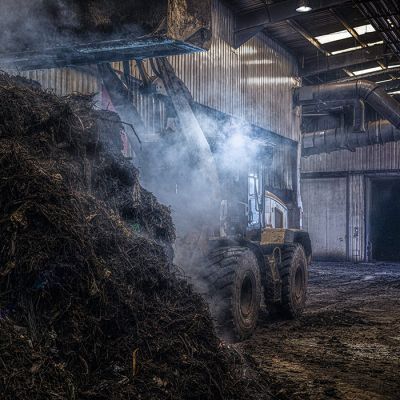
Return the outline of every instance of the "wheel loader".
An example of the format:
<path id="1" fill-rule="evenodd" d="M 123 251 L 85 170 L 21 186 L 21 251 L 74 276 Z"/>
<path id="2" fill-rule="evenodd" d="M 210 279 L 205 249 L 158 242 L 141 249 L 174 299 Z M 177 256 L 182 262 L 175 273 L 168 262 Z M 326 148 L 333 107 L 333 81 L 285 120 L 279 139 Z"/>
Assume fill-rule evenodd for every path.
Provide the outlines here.
<path id="1" fill-rule="evenodd" d="M 42 2 L 26 0 L 26 18 L 30 22 L 28 31 L 18 22 L 18 15 L 11 12 L 13 3 L 7 0 L 0 5 L 0 14 L 11 16 L 0 20 L 0 27 L 8 35 L 0 47 L 0 64 L 3 68 L 28 69 L 98 65 L 98 71 L 115 109 L 134 132 L 127 131 L 133 147 L 146 129 L 138 111 L 133 105 L 128 87 L 132 77 L 128 60 L 136 59 L 142 78 L 139 85 L 153 95 L 163 96 L 178 121 L 179 131 L 185 141 L 191 144 L 202 167 L 201 171 L 206 185 L 210 190 L 210 211 L 205 213 L 213 216 L 212 230 L 206 220 L 197 222 L 198 234 L 191 237 L 184 262 L 195 265 L 220 335 L 231 340 L 241 340 L 251 336 L 256 326 L 262 302 L 270 314 L 293 318 L 299 315 L 305 307 L 307 284 L 307 270 L 312 253 L 309 235 L 301 229 L 288 229 L 284 212 L 285 204 L 275 197 L 274 222 L 269 221 L 265 204 L 274 196 L 265 192 L 264 176 L 270 159 L 267 149 L 262 149 L 254 163 L 235 161 L 239 166 L 238 171 L 221 174 L 209 142 L 195 112 L 191 95 L 181 80 L 177 77 L 168 61 L 167 56 L 208 50 L 211 40 L 211 1 L 183 0 L 160 0 L 150 9 L 143 0 L 128 1 L 122 10 L 118 1 L 92 1 L 90 7 L 84 1 L 49 0 Z M 142 66 L 142 60 L 150 57 L 155 79 L 149 80 Z M 124 68 L 123 75 L 117 75 L 109 63 L 122 60 Z M 196 206 L 196 199 L 192 198 L 188 208 Z M 139 149 L 136 162 L 143 162 Z"/>
<path id="2" fill-rule="evenodd" d="M 300 229 L 288 229 L 288 213 L 286 205 L 275 195 L 265 190 L 265 177 L 273 157 L 273 148 L 260 142 L 256 151 L 252 150 L 250 158 L 244 156 L 232 162 L 230 168 L 221 165 L 216 144 L 210 145 L 208 136 L 201 124 L 202 116 L 196 111 L 193 99 L 185 85 L 177 76 L 167 59 L 159 58 L 151 62 L 154 75 L 150 80 L 153 89 L 145 88 L 150 92 L 160 94 L 180 126 L 174 134 L 181 148 L 183 141 L 191 143 L 184 148 L 197 154 L 197 163 L 202 165 L 194 169 L 194 175 L 201 175 L 201 179 L 195 179 L 195 185 L 202 185 L 195 195 L 193 189 L 188 182 L 194 180 L 193 175 L 183 172 L 188 163 L 174 157 L 172 164 L 167 165 L 163 163 L 157 172 L 158 178 L 152 189 L 158 195 L 160 191 L 159 185 L 166 182 L 171 191 L 163 198 L 184 217 L 184 228 L 179 227 L 179 215 L 174 218 L 177 224 L 178 236 L 175 261 L 179 265 L 183 265 L 207 299 L 219 333 L 224 338 L 230 341 L 243 340 L 254 332 L 262 303 L 270 314 L 281 317 L 294 318 L 302 312 L 306 301 L 308 266 L 311 261 L 312 249 L 308 233 Z M 121 80 L 112 68 L 101 66 L 99 70 L 112 102 L 126 114 L 126 107 L 129 91 L 123 87 Z M 161 151 L 156 151 L 152 143 L 150 152 L 156 152 L 156 160 L 146 160 L 153 170 L 168 145 L 161 140 L 159 144 Z M 171 178 L 174 167 L 184 182 Z M 142 83 L 148 81 L 150 77 L 142 75 Z M 182 194 L 175 194 L 178 186 Z M 125 71 L 125 75 L 130 75 L 130 71 Z M 198 209 L 198 203 L 202 203 L 202 207 Z"/>

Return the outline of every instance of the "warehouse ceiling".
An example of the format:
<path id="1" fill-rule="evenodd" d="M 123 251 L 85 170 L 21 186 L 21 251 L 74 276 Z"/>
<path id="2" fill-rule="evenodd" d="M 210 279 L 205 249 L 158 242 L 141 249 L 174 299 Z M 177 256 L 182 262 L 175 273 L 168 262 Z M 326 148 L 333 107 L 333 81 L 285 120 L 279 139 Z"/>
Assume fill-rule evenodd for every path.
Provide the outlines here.
<path id="1" fill-rule="evenodd" d="M 235 45 L 239 46 L 261 31 L 277 41 L 298 59 L 304 84 L 311 84 L 365 78 L 382 84 L 389 93 L 400 91 L 400 3 L 396 0 L 383 0 L 365 1 L 305 0 L 313 9 L 309 12 L 301 13 L 296 11 L 299 1 L 295 0 L 225 0 L 237 16 Z"/>

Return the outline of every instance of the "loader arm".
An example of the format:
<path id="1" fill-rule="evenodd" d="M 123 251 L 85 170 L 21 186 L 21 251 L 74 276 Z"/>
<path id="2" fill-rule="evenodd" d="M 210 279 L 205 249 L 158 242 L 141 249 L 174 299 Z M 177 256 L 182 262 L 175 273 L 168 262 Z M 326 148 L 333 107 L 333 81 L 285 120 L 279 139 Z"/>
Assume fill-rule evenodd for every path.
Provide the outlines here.
<path id="1" fill-rule="evenodd" d="M 109 64 L 100 64 L 96 67 L 110 98 L 115 111 L 117 112 L 121 120 L 128 126 L 126 130 L 130 143 L 137 157 L 140 165 L 141 152 L 140 150 L 141 144 L 141 140 L 145 137 L 146 131 L 144 123 L 138 111 L 131 100 L 131 98 L 129 90 Z"/>
<path id="2" fill-rule="evenodd" d="M 177 77 L 173 68 L 167 59 L 163 58 L 155 59 L 156 67 L 153 61 L 153 66 L 155 73 L 159 76 L 163 83 L 168 96 L 173 106 L 180 124 L 181 131 L 188 145 L 197 152 L 199 163 L 197 167 L 200 173 L 204 173 L 204 178 L 208 181 L 207 186 L 214 192 L 211 196 L 218 200 L 220 196 L 220 185 L 215 160 L 206 137 L 195 115 L 191 106 L 193 99 L 190 92 L 182 81 Z"/>

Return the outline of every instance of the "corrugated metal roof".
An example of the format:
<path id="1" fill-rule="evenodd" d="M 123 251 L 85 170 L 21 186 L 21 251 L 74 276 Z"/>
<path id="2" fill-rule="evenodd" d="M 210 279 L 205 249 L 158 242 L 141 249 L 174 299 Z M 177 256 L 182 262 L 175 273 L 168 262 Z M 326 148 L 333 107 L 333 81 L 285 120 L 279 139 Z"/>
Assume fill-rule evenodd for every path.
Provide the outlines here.
<path id="1" fill-rule="evenodd" d="M 368 23 L 366 19 L 362 15 L 354 5 L 342 5 L 341 6 L 312 13 L 299 14 L 299 16 L 295 18 L 296 21 L 315 37 L 316 36 L 327 34 L 345 29 L 337 15 L 334 14 L 336 10 L 340 13 L 339 16 L 341 16 L 352 26 L 359 26 Z"/>
<path id="2" fill-rule="evenodd" d="M 265 28 L 266 34 L 279 42 L 279 43 L 283 44 L 286 48 L 300 59 L 302 57 L 314 57 L 320 52 L 312 44 L 305 40 L 303 36 L 286 22 L 284 21 L 279 23 L 273 24 Z"/>
<path id="3" fill-rule="evenodd" d="M 299 59 L 300 64 L 314 63 L 318 64 L 318 59 L 322 56 L 324 52 L 330 53 L 347 49 L 360 45 L 356 38 L 352 37 L 341 40 L 334 41 L 320 45 L 320 50 L 304 37 L 308 35 L 312 38 L 336 32 L 346 30 L 346 24 L 352 28 L 368 24 L 368 21 L 357 7 L 355 2 L 344 1 L 344 3 L 331 9 L 327 9 L 315 12 L 300 14 L 291 20 L 303 31 L 301 32 L 286 21 L 268 25 L 265 29 L 265 33 L 272 38 L 277 41 Z M 266 8 L 268 4 L 280 2 L 284 0 L 224 0 L 231 9 L 237 14 L 244 14 L 249 12 Z M 315 83 L 322 80 L 322 81 L 339 79 L 348 76 L 343 70 L 336 70 L 323 73 L 316 76 L 307 78 L 310 83 Z M 360 35 L 360 40 L 364 43 L 374 43 L 383 39 L 379 31 Z M 364 64 L 356 66 L 356 69 L 364 69 Z M 366 63 L 365 68 L 371 66 L 371 63 Z M 375 61 L 374 65 L 378 65 Z"/>
<path id="4" fill-rule="evenodd" d="M 322 35 L 345 29 L 338 20 L 330 10 L 324 10 L 308 14 L 299 14 L 299 17 L 294 18 L 296 22 L 306 29 L 313 37 Z"/>
<path id="5" fill-rule="evenodd" d="M 245 13 L 265 8 L 266 4 L 270 4 L 272 2 L 268 0 L 224 0 L 224 1 L 234 12 L 238 14 L 241 13 Z"/>
<path id="6" fill-rule="evenodd" d="M 323 35 L 344 30 L 345 28 L 333 11 L 329 9 L 307 14 L 300 15 L 293 19 L 299 26 L 313 38 Z M 272 37 L 279 41 L 297 55 L 301 54 L 305 58 L 311 58 L 316 57 L 318 53 L 321 54 L 318 50 L 297 31 L 289 26 L 287 22 L 282 22 L 270 25 L 265 29 Z M 346 22 L 353 27 L 362 25 L 368 23 L 358 10 L 353 6 L 342 6 L 338 8 L 341 14 L 346 16 Z M 350 38 L 341 40 L 321 45 L 321 48 L 329 52 L 345 49 L 354 46 L 358 42 L 352 37 Z M 368 43 L 380 40 L 379 34 L 375 32 L 362 35 L 362 39 Z"/>

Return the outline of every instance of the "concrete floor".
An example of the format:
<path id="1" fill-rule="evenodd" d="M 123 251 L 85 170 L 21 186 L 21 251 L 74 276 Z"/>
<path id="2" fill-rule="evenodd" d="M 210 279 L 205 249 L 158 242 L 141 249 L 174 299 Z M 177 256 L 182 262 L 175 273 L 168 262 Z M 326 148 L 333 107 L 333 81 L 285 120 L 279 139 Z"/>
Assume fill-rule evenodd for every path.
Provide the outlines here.
<path id="1" fill-rule="evenodd" d="M 272 398 L 297 400 L 318 399 L 346 399 L 351 400 L 400 399 L 400 265 L 388 264 L 347 264 L 322 263 L 313 265 L 310 269 L 308 306 L 303 316 L 297 320 L 287 321 L 269 321 L 267 317 L 263 318 L 254 336 L 249 340 L 241 344 L 244 351 L 251 354 L 272 385 Z"/>

